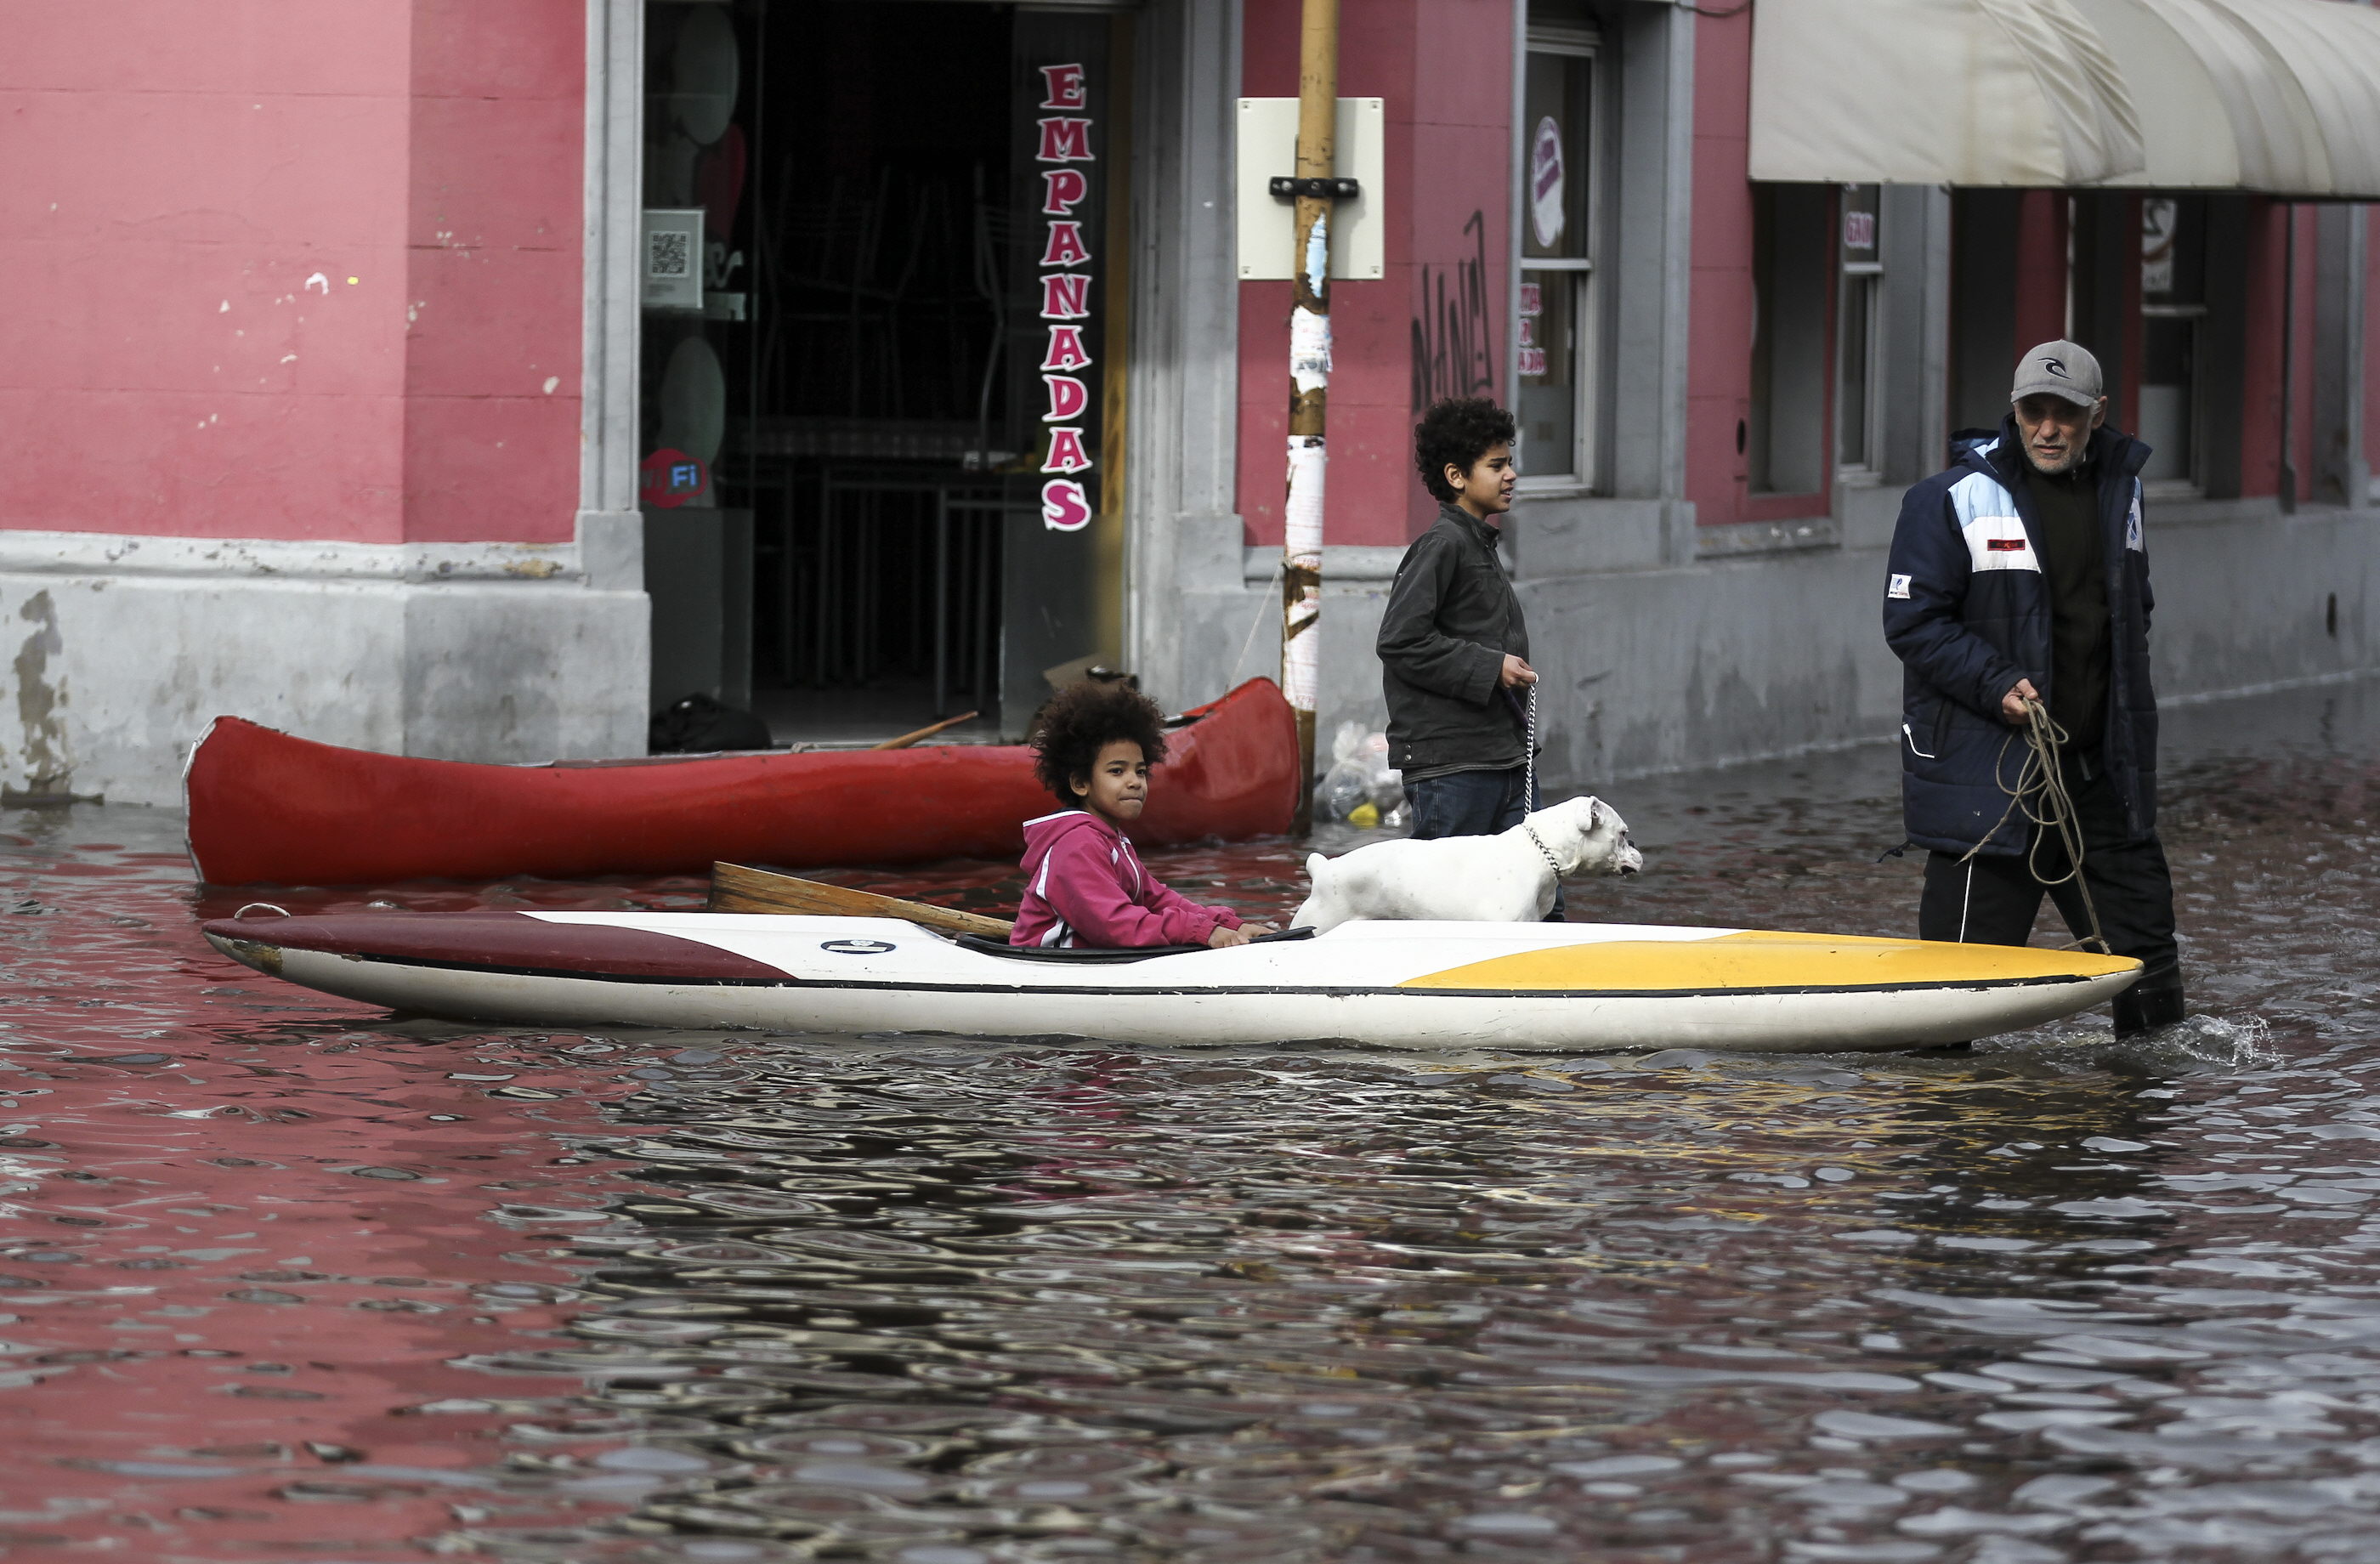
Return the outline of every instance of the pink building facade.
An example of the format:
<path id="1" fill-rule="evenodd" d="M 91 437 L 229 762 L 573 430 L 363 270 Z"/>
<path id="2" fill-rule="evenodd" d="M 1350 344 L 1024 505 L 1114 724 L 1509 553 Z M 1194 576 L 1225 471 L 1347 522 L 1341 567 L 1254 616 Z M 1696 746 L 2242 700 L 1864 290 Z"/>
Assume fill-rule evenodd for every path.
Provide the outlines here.
<path id="1" fill-rule="evenodd" d="M 1339 709 L 1378 717 L 1368 639 L 1400 550 L 1432 511 L 1404 460 L 1409 423 L 1434 394 L 1493 394 L 1521 412 L 1523 489 L 1507 543 L 1559 716 L 1549 746 L 1558 771 L 1586 780 L 1889 733 L 1900 675 L 1876 634 L 1884 554 L 1906 485 L 1940 468 L 1953 432 L 1998 423 L 2014 359 L 2032 342 L 2072 335 L 2104 360 L 2115 421 L 2159 447 L 2148 484 L 2159 594 L 2160 687 L 2177 697 L 2352 674 L 2380 661 L 2372 467 L 2380 366 L 2366 303 L 2379 261 L 2368 205 L 2240 188 L 2153 188 L 2143 176 L 2070 188 L 1754 180 L 1755 30 L 1801 26 L 1813 9 L 1521 0 L 1521 5 L 1351 11 L 1341 91 L 1386 96 L 1390 193 L 1387 279 L 1337 289 L 1351 408 L 1333 407 L 1325 642 Z M 1241 297 L 1239 511 L 1253 585 L 1278 549 L 1284 285 L 1246 285 Z M 1243 84 L 1252 95 L 1292 91 L 1295 0 L 1247 0 Z M 1548 186 L 1550 134 L 1574 229 L 1549 246 L 1536 229 Z M 1494 171 L 1476 149 L 1497 139 L 1504 145 L 1506 207 L 1464 228 Z M 1574 416 L 1567 427 L 1539 416 L 1558 390 Z M 1577 303 L 1567 322 L 1550 305 L 1558 286 Z M 1557 71 L 1574 83 L 1568 100 L 1548 93 Z M 1509 32 L 1509 59 L 1479 42 Z M 2362 127 L 2380 136 L 2380 91 Z"/>
<path id="2" fill-rule="evenodd" d="M 233 0 L 217 6 L 22 11 L 0 88 L 11 136 L 0 237 L 22 283 L 0 318 L 0 625 L 7 628 L 0 779 L 14 795 L 172 802 L 181 755 L 219 712 L 379 750 L 498 760 L 643 753 L 655 710 L 698 693 L 761 710 L 781 741 L 874 737 L 974 709 L 970 733 L 1019 732 L 1053 675 L 1104 662 L 1180 707 L 1271 667 L 1288 389 L 1287 283 L 1242 279 L 1240 101 L 1295 94 L 1298 0 L 1174 0 L 1030 13 L 965 1 L 811 7 L 743 0 L 359 0 L 311 11 Z M 2160 447 L 2150 507 L 2162 687 L 2192 696 L 2380 668 L 2371 451 L 2380 446 L 2380 335 L 2370 208 L 2241 189 L 1755 181 L 1756 29 L 1792 26 L 1793 9 L 1598 0 L 1344 0 L 1340 93 L 1381 102 L 1378 275 L 1334 285 L 1322 724 L 1380 719 L 1372 634 L 1399 554 L 1434 512 L 1410 465 L 1410 426 L 1436 396 L 1486 394 L 1519 410 L 1525 491 L 1508 531 L 1549 694 L 1550 772 L 1578 782 L 1888 734 L 1899 678 L 1876 626 L 1883 554 L 1902 488 L 1938 467 L 1952 431 L 1998 418 L 2013 358 L 2034 339 L 2071 333 L 2107 365 L 2115 419 Z"/>
<path id="3" fill-rule="evenodd" d="M 8 475 L 0 492 L 0 588 L 17 697 L 0 731 L 0 775 L 21 794 L 170 798 L 176 758 L 217 711 L 237 710 L 326 738 L 393 750 L 510 758 L 640 746 L 642 719 L 613 687 L 643 661 L 643 599 L 633 572 L 590 572 L 581 537 L 587 16 L 572 0 L 482 7 L 407 2 L 302 8 L 235 0 L 226 6 L 18 13 L 1 89 L 12 133 L 4 244 L 23 285 L 1 318 Z"/>

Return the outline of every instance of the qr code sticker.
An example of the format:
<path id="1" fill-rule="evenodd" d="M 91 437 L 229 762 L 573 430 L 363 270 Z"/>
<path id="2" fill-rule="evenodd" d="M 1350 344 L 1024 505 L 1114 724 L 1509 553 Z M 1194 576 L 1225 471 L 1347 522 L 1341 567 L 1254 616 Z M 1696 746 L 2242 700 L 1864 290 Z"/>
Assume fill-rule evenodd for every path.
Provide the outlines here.
<path id="1" fill-rule="evenodd" d="M 656 229 L 647 235 L 648 249 L 647 276 L 656 278 L 682 278 L 691 275 L 691 233 L 679 229 Z"/>

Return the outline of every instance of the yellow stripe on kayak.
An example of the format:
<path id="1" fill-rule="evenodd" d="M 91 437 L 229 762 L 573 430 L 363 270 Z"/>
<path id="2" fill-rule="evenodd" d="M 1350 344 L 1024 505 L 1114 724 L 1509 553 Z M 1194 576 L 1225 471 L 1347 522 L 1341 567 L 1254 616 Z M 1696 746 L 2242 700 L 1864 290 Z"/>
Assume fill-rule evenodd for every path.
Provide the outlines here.
<path id="1" fill-rule="evenodd" d="M 1584 943 L 1512 953 L 1406 980 L 1404 988 L 1529 991 L 1705 991 L 1730 989 L 1840 988 L 2004 982 L 2058 977 L 2094 977 L 2139 970 L 2138 961 L 2082 952 L 1787 932 L 1746 931 L 1699 940 Z"/>

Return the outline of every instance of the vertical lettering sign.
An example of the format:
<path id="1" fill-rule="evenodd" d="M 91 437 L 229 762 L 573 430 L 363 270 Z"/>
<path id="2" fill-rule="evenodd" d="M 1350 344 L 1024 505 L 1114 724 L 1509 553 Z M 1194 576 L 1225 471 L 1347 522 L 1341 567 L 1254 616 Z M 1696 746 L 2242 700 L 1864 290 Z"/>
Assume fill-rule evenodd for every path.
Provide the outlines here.
<path id="1" fill-rule="evenodd" d="M 1092 193 L 1090 172 L 1077 165 L 1094 162 L 1086 70 L 1080 62 L 1038 67 L 1045 86 L 1039 109 L 1056 112 L 1038 118 L 1036 158 L 1040 186 L 1039 217 L 1046 225 L 1039 261 L 1039 314 L 1047 331 L 1039 373 L 1047 396 L 1048 451 L 1042 463 L 1041 519 L 1049 530 L 1075 532 L 1087 526 L 1095 511 L 1083 478 L 1095 465 L 1086 446 L 1084 420 L 1093 402 L 1086 372 L 1094 363 L 1084 335 L 1091 314 L 1092 273 L 1086 206 Z"/>

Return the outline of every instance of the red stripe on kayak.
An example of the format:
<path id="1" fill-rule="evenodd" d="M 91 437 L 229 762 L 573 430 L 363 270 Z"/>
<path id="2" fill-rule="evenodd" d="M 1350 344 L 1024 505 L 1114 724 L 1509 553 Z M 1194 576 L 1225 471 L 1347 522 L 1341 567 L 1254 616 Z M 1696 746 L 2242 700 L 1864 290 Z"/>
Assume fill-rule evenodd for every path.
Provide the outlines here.
<path id="1" fill-rule="evenodd" d="M 552 923 L 516 912 L 480 913 L 363 914 L 281 919 L 213 920 L 202 926 L 206 934 L 291 950 L 391 960 L 703 980 L 747 978 L 783 980 L 785 975 L 776 968 L 702 942 L 660 932 L 586 923 Z"/>

